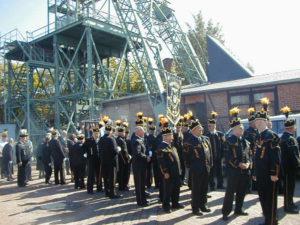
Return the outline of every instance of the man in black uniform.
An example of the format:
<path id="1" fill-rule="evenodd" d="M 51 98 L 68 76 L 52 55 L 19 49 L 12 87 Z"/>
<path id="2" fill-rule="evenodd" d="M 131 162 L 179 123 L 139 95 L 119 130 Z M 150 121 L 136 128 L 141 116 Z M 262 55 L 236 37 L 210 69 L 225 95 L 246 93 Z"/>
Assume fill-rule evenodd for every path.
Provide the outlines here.
<path id="1" fill-rule="evenodd" d="M 226 191 L 223 204 L 222 212 L 223 216 L 223 220 L 228 220 L 228 215 L 231 213 L 234 197 L 235 194 L 235 215 L 240 215 L 244 216 L 249 214 L 242 210 L 243 202 L 249 186 L 251 172 L 250 167 L 252 160 L 250 150 L 250 143 L 246 140 L 243 137 L 244 128 L 238 115 L 240 110 L 236 107 L 230 110 L 230 114 L 233 118 L 230 124 L 232 130 L 231 135 L 227 139 L 226 145 L 227 149 L 226 154 L 227 178 L 227 184 Z"/>
<path id="2" fill-rule="evenodd" d="M 125 168 L 125 171 L 127 171 L 124 178 L 125 191 L 129 191 L 129 183 L 131 170 L 132 154 L 132 148 L 131 141 L 129 137 L 129 133 L 130 133 L 129 129 L 129 125 L 128 122 L 123 122 L 123 126 L 125 127 L 125 140 L 130 160 L 129 161 Z"/>
<path id="3" fill-rule="evenodd" d="M 154 166 L 157 168 L 158 172 L 157 180 L 155 180 L 155 187 L 159 189 L 159 201 L 162 202 L 163 200 L 163 183 L 162 185 L 163 176 L 159 168 L 157 160 L 157 153 L 158 147 L 161 143 L 163 141 L 162 138 L 161 122 L 159 122 L 159 128 L 158 133 L 155 139 L 155 149 L 154 153 L 156 157 L 156 162 Z M 159 115 L 158 117 L 159 121 L 164 117 L 163 115 Z"/>
<path id="4" fill-rule="evenodd" d="M 42 160 L 44 168 L 45 174 L 45 183 L 48 184 L 49 184 L 52 173 L 51 153 L 51 149 L 49 147 L 49 143 L 51 139 L 51 133 L 47 133 L 45 137 L 45 139 L 42 145 Z"/>
<path id="5" fill-rule="evenodd" d="M 173 145 L 176 149 L 177 150 L 180 162 L 180 169 L 181 167 L 180 176 L 180 181 L 182 186 L 184 184 L 185 174 L 185 166 L 183 152 L 183 135 L 182 131 L 183 121 L 183 117 L 181 116 L 177 124 L 176 125 L 176 130 L 173 135 L 174 136 Z"/>
<path id="6" fill-rule="evenodd" d="M 157 181 L 159 173 L 158 174 L 157 159 L 155 148 L 155 130 L 156 128 L 154 124 L 153 123 L 153 118 L 148 117 L 150 118 L 147 119 L 148 127 L 148 133 L 146 136 L 145 134 L 146 153 L 151 159 L 151 161 L 147 164 L 146 177 L 146 184 L 147 188 L 151 188 L 153 177 L 156 185 L 158 181 Z M 152 168 L 153 170 L 153 175 L 152 172 Z"/>
<path id="7" fill-rule="evenodd" d="M 26 166 L 29 160 L 30 155 L 28 155 L 26 149 L 26 145 L 28 134 L 26 129 L 22 129 L 20 130 L 19 141 L 16 146 L 16 160 L 18 167 L 18 171 L 17 182 L 19 187 L 24 187 L 27 185 L 26 180 Z"/>
<path id="8" fill-rule="evenodd" d="M 51 135 L 52 133 L 52 138 L 50 142 L 49 141 L 49 146 L 51 153 L 52 159 L 53 157 L 54 168 L 55 184 L 57 185 L 60 183 L 61 185 L 65 184 L 65 179 L 63 170 L 63 166 L 64 158 L 65 158 L 63 150 L 59 141 L 58 140 L 58 134 L 56 130 L 52 130 Z M 59 175 L 57 174 L 60 174 L 60 182 L 59 180 Z"/>
<path id="9" fill-rule="evenodd" d="M 261 205 L 263 213 L 265 220 L 263 224 L 269 225 L 273 225 L 278 224 L 277 215 L 277 210 L 278 180 L 280 169 L 280 151 L 279 142 L 280 140 L 277 134 L 275 134 L 272 130 L 268 129 L 267 124 L 267 110 L 269 102 L 268 98 L 264 98 L 260 100 L 264 108 L 262 110 L 256 113 L 255 125 L 258 130 L 259 134 L 257 148 L 255 156 L 255 172 L 258 192 Z"/>
<path id="10" fill-rule="evenodd" d="M 210 212 L 211 210 L 206 207 L 209 176 L 210 170 L 212 166 L 212 160 L 211 147 L 209 141 L 209 139 L 203 136 L 203 128 L 198 120 L 193 120 L 190 125 L 191 135 L 189 139 L 188 143 L 186 143 L 187 151 L 189 155 L 190 167 L 191 184 L 192 194 L 192 206 L 193 214 L 198 215 L 202 215 L 199 209 L 203 212 Z"/>
<path id="11" fill-rule="evenodd" d="M 295 187 L 296 173 L 300 165 L 299 151 L 299 147 L 297 141 L 294 136 L 296 129 L 295 130 L 296 120 L 288 118 L 290 112 L 291 112 L 290 108 L 286 106 L 281 109 L 282 113 L 284 113 L 286 117 L 286 121 L 284 122 L 285 130 L 281 138 L 280 143 L 281 150 L 282 166 L 283 171 L 284 193 L 284 208 L 285 212 L 294 214 L 298 214 L 297 206 L 293 203 L 293 198 Z"/>
<path id="12" fill-rule="evenodd" d="M 185 178 L 187 181 L 187 183 L 190 190 L 191 188 L 191 183 L 190 166 L 190 156 L 189 149 L 191 148 L 187 147 L 190 145 L 190 138 L 194 136 L 191 134 L 190 125 L 192 121 L 195 121 L 195 119 L 192 112 L 190 111 L 184 115 L 182 133 L 183 131 L 183 157 L 185 164 L 186 171 L 185 172 Z"/>
<path id="13" fill-rule="evenodd" d="M 216 112 L 212 111 L 211 113 L 211 117 L 208 121 L 208 128 L 209 132 L 205 135 L 210 138 L 209 139 L 211 144 L 212 149 L 213 167 L 211 168 L 210 177 L 210 182 L 209 180 L 210 186 L 210 190 L 215 190 L 215 181 L 214 179 L 216 176 L 217 180 L 217 188 L 220 189 L 224 189 L 223 182 L 223 174 L 222 161 L 224 153 L 224 147 L 225 137 L 223 133 L 219 131 L 216 130 L 216 119 L 218 114 Z"/>
<path id="14" fill-rule="evenodd" d="M 120 153 L 118 154 L 118 158 L 119 168 L 117 176 L 118 174 L 119 191 L 125 191 L 128 187 L 127 188 L 128 172 L 128 166 L 130 159 L 130 157 L 128 153 L 127 146 L 125 139 L 125 128 L 121 120 L 117 120 L 116 122 L 115 120 L 117 135 L 116 142 L 117 144 L 121 149 Z"/>
<path id="15" fill-rule="evenodd" d="M 132 145 L 132 166 L 134 178 L 135 190 L 137 205 L 142 207 L 150 205 L 146 199 L 145 186 L 145 180 L 147 164 L 151 159 L 150 157 L 146 155 L 146 149 L 144 141 L 145 130 L 143 129 L 144 124 L 143 120 L 138 116 L 136 123 L 135 133 L 132 137 L 131 141 Z"/>
<path id="16" fill-rule="evenodd" d="M 118 155 L 121 149 L 117 145 L 115 138 L 113 136 L 113 131 L 112 122 L 109 118 L 108 120 L 104 119 L 103 120 L 105 124 L 105 135 L 101 137 L 99 142 L 101 157 L 101 165 L 104 181 L 105 195 L 110 198 L 112 199 L 121 197 L 121 195 L 117 194 L 115 189 L 116 177 L 118 169 Z"/>
<path id="17" fill-rule="evenodd" d="M 87 157 L 88 172 L 87 185 L 87 193 L 89 194 L 93 194 L 93 187 L 96 182 L 97 193 L 98 192 L 102 191 L 102 184 L 100 164 L 101 164 L 100 153 L 99 138 L 100 140 L 100 132 L 99 127 L 93 127 L 92 132 L 92 137 L 86 139 L 84 146 L 83 144 Z M 99 122 L 99 126 L 103 126 L 103 124 Z"/>
<path id="18" fill-rule="evenodd" d="M 70 150 L 69 148 L 69 154 L 71 162 L 70 162 L 72 166 L 73 170 L 74 178 L 74 188 L 76 189 L 81 188 L 79 189 L 83 189 L 85 188 L 84 179 L 86 163 L 86 159 L 85 156 L 86 150 L 84 146 L 84 136 L 83 134 L 79 134 L 77 137 L 78 141 Z"/>
<path id="19" fill-rule="evenodd" d="M 254 159 L 256 148 L 257 141 L 259 134 L 255 126 L 255 112 L 256 114 L 255 108 L 251 107 L 248 110 L 248 114 L 249 127 L 245 130 L 244 134 L 244 138 L 250 143 L 251 155 L 253 162 L 254 160 Z M 257 190 L 256 185 L 256 181 L 253 180 L 254 170 L 254 169 L 251 164 L 251 173 L 252 177 L 250 181 L 249 190 L 250 193 L 251 189 L 253 190 Z"/>
<path id="20" fill-rule="evenodd" d="M 165 212 L 169 213 L 171 212 L 170 205 L 170 201 L 172 201 L 172 209 L 179 209 L 184 207 L 179 204 L 180 182 L 180 162 L 178 154 L 176 148 L 172 147 L 173 135 L 173 131 L 169 128 L 168 119 L 164 117 L 161 121 L 162 127 L 162 135 L 163 139 L 162 143 L 158 147 L 157 155 L 158 163 L 159 167 L 163 176 L 162 182 L 164 190 L 163 191 L 164 195 L 163 196 L 163 203 L 162 205 Z"/>

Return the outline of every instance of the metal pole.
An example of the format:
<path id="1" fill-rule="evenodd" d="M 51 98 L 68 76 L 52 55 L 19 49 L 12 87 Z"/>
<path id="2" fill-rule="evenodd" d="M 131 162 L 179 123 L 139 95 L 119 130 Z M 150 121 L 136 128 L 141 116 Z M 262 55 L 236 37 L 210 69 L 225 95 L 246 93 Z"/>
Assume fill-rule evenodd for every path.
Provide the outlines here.
<path id="1" fill-rule="evenodd" d="M 91 89 L 89 91 L 89 98 L 88 96 L 90 103 L 90 111 L 89 109 L 90 120 L 94 119 L 94 96 L 93 77 L 93 73 L 92 69 L 93 63 L 93 59 L 92 40 L 92 36 L 91 29 L 92 28 L 88 27 L 86 29 L 86 33 L 87 51 L 87 75 L 89 87 L 87 88 Z"/>

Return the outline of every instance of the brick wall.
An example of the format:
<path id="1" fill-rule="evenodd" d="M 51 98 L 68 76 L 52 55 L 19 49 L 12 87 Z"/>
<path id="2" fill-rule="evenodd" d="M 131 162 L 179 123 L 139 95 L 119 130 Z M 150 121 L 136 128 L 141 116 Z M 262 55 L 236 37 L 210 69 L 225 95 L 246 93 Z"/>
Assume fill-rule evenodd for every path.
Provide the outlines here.
<path id="1" fill-rule="evenodd" d="M 293 112 L 300 112 L 300 83 L 295 83 L 293 84 L 282 84 L 277 86 L 278 94 L 279 109 L 284 106 L 287 105 L 291 107 Z"/>
<path id="2" fill-rule="evenodd" d="M 206 94 L 207 112 L 207 116 L 210 117 L 210 115 L 211 111 L 215 111 L 219 114 L 218 118 L 217 127 L 218 129 L 223 131 L 228 129 L 229 128 L 228 123 L 229 122 L 228 113 L 229 109 L 228 108 L 228 99 L 227 92 L 218 92 L 216 93 L 208 93 Z"/>

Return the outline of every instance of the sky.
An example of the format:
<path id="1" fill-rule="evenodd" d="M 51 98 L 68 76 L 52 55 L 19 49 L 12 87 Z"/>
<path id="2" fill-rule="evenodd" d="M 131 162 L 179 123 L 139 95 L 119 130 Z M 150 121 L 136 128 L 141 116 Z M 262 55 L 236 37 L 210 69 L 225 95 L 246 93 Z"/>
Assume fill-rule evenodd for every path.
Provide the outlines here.
<path id="1" fill-rule="evenodd" d="M 193 23 L 193 15 L 201 10 L 205 20 L 212 19 L 215 23 L 219 22 L 222 26 L 225 39 L 225 46 L 244 64 L 250 63 L 254 68 L 256 74 L 262 74 L 296 69 L 300 69 L 300 2 L 299 0 L 195 0 L 169 0 L 183 29 L 186 30 L 186 23 Z M 32 31 L 47 24 L 47 0 L 0 0 L 0 33 L 3 34 L 15 28 L 17 28 L 24 33 L 28 30 Z"/>

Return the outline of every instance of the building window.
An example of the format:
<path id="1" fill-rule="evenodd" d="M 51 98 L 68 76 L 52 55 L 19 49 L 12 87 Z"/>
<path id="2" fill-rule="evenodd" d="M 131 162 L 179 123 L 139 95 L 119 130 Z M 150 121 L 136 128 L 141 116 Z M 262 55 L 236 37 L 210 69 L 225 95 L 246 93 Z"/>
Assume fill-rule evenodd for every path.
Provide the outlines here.
<path id="1" fill-rule="evenodd" d="M 237 105 L 237 106 L 240 105 L 249 105 L 250 101 L 249 100 L 249 95 L 235 95 L 230 97 L 231 104 L 232 106 Z"/>

